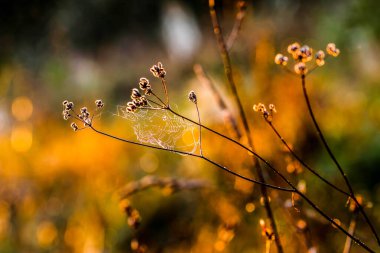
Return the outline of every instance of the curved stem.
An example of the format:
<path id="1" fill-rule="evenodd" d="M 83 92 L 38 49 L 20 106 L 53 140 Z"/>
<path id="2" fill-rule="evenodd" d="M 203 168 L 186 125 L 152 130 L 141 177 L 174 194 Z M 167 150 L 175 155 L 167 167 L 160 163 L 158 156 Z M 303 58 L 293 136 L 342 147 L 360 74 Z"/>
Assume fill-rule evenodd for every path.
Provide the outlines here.
<path id="1" fill-rule="evenodd" d="M 163 87 L 166 99 L 166 103 L 163 103 L 167 106 L 169 106 L 169 97 L 167 87 L 166 82 L 164 78 L 161 78 L 161 82 Z"/>
<path id="2" fill-rule="evenodd" d="M 226 45 L 228 51 L 231 50 L 232 47 L 234 43 L 238 36 L 239 32 L 241 28 L 242 22 L 245 16 L 246 12 L 246 2 L 244 1 L 239 1 L 238 3 L 238 7 L 239 9 L 236 15 L 234 25 L 229 35 L 227 40 Z"/>
<path id="3" fill-rule="evenodd" d="M 156 98 L 163 104 L 161 105 L 160 106 L 164 107 L 168 106 L 167 105 L 152 91 L 151 90 L 151 94 Z M 156 104 L 158 104 L 157 102 Z"/>
<path id="4" fill-rule="evenodd" d="M 233 96 L 238 107 L 240 117 L 243 123 L 244 128 L 248 141 L 249 146 L 254 150 L 253 142 L 247 118 L 245 114 L 243 106 L 241 102 L 238 94 L 236 85 L 232 74 L 232 70 L 231 63 L 227 48 L 224 40 L 223 35 L 216 12 L 214 0 L 209 0 L 209 4 L 210 14 L 214 30 L 215 37 L 216 37 L 219 48 L 220 53 L 224 67 L 225 74 L 228 80 L 228 83 L 231 89 Z M 265 187 L 260 187 L 261 194 L 264 200 L 264 206 L 272 229 L 275 237 L 275 242 L 277 247 L 278 253 L 283 253 L 283 249 L 273 213 L 269 201 L 267 190 Z M 265 179 L 261 167 L 260 163 L 258 161 L 256 156 L 253 156 L 253 163 L 256 168 L 257 174 L 260 181 L 265 182 Z"/>
<path id="5" fill-rule="evenodd" d="M 328 185 L 336 190 L 341 193 L 349 197 L 351 196 L 350 194 L 336 186 L 332 183 L 327 180 L 323 177 L 317 172 L 309 166 L 296 154 L 274 126 L 271 121 L 266 120 L 266 121 L 274 132 L 294 158 L 299 162 L 307 169 L 316 176 Z"/>
<path id="6" fill-rule="evenodd" d="M 202 127 L 211 132 L 225 139 L 234 143 L 247 151 L 256 157 L 268 167 L 275 173 L 281 177 L 283 181 L 284 181 L 297 193 L 306 201 L 321 215 L 327 220 L 333 224 L 346 235 L 365 249 L 369 252 L 375 252 L 371 249 L 359 239 L 355 237 L 348 232 L 325 213 L 309 199 L 306 195 L 301 192 L 283 175 L 267 161 L 262 157 L 254 151 L 253 151 L 239 142 L 214 130 L 206 126 L 202 125 Z M 176 112 L 169 108 L 166 109 L 176 115 L 188 121 L 198 125 L 198 123 Z"/>
<path id="7" fill-rule="evenodd" d="M 273 189 L 278 190 L 289 192 L 294 192 L 294 190 L 277 186 L 276 186 L 258 181 L 255 180 L 244 176 L 238 173 L 233 171 L 226 167 L 221 165 L 214 161 L 204 156 L 198 155 L 193 153 L 177 150 L 173 150 L 167 149 L 157 146 L 150 145 L 133 141 L 122 138 L 106 133 L 95 128 L 91 125 L 90 128 L 97 133 L 113 139 L 127 143 L 136 145 L 149 148 L 171 152 L 183 155 L 186 155 L 196 157 L 202 159 L 231 174 L 237 177 L 247 181 L 268 187 Z"/>
<path id="8" fill-rule="evenodd" d="M 337 167 L 345 182 L 349 190 L 350 194 L 350 196 L 354 201 L 359 209 L 360 213 L 362 214 L 370 228 L 375 237 L 377 241 L 378 245 L 380 245 L 380 239 L 372 223 L 368 217 L 364 210 L 356 198 L 352 187 L 349 181 L 347 176 L 338 162 L 326 141 L 324 136 L 318 124 L 313 112 L 309 98 L 307 93 L 306 84 L 306 75 L 301 75 L 303 94 L 306 102 L 309 114 L 317 131 L 317 133 L 330 157 Z"/>
<path id="9" fill-rule="evenodd" d="M 195 102 L 196 109 L 198 118 L 199 126 L 199 138 L 200 152 L 200 156 L 204 157 L 203 156 L 202 143 L 202 137 L 201 128 L 202 130 L 201 123 L 200 114 L 197 102 Z"/>

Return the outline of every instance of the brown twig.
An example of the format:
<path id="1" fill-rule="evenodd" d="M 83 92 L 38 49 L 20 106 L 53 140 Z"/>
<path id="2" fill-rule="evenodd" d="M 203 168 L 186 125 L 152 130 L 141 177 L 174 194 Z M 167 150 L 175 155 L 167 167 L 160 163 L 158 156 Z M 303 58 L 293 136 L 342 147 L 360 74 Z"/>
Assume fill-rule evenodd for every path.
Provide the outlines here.
<path id="1" fill-rule="evenodd" d="M 341 193 L 349 197 L 351 195 L 350 194 L 336 186 L 323 177 L 316 171 L 313 169 L 302 160 L 293 150 L 286 141 L 281 135 L 275 127 L 272 122 L 271 122 L 266 119 L 265 118 L 266 121 L 269 125 L 276 135 L 281 141 L 294 158 L 299 162 L 308 170 L 324 182 L 328 185 L 336 190 Z"/>
<path id="2" fill-rule="evenodd" d="M 160 187 L 158 188 L 170 187 L 173 191 L 190 190 L 206 188 L 210 187 L 209 183 L 203 180 L 195 179 L 179 179 L 171 177 L 166 177 L 164 178 L 151 175 L 146 176 L 139 180 L 131 182 L 122 187 L 119 192 L 120 199 L 124 199 L 129 197 L 137 193 L 153 187 Z"/>
<path id="3" fill-rule="evenodd" d="M 216 37 L 224 67 L 225 74 L 228 80 L 229 85 L 231 89 L 233 96 L 238 107 L 240 117 L 243 123 L 244 128 L 248 141 L 250 147 L 254 150 L 253 141 L 251 135 L 250 129 L 248 123 L 242 104 L 239 97 L 234 79 L 232 73 L 232 69 L 230 60 L 228 52 L 223 36 L 222 32 L 216 12 L 214 0 L 209 0 L 209 4 L 210 14 L 213 26 L 214 33 Z M 275 242 L 279 253 L 283 253 L 283 250 L 280 238 L 278 232 L 274 216 L 269 202 L 267 190 L 265 187 L 260 187 L 261 193 L 264 200 L 264 206 L 269 220 L 275 236 Z M 258 177 L 261 182 L 266 182 L 259 162 L 257 158 L 253 155 L 253 162 L 256 167 Z"/>
<path id="4" fill-rule="evenodd" d="M 352 215 L 352 216 L 348 230 L 349 233 L 353 236 L 355 233 L 356 225 L 357 223 L 358 213 L 356 210 Z M 343 252 L 344 253 L 349 253 L 351 249 L 352 244 L 352 240 L 351 237 L 347 236 L 344 247 Z"/>
<path id="5" fill-rule="evenodd" d="M 235 118 L 230 111 L 226 103 L 214 84 L 208 77 L 200 64 L 195 64 L 193 68 L 196 75 L 199 81 L 208 89 L 212 92 L 217 103 L 217 104 L 221 110 L 225 119 L 229 124 L 233 131 L 235 136 L 237 139 L 241 139 L 242 136 Z"/>
<path id="6" fill-rule="evenodd" d="M 307 76 L 303 75 L 301 77 L 303 93 L 307 106 L 309 114 L 317 131 L 317 133 L 324 146 L 330 157 L 334 163 L 337 167 L 345 182 L 348 188 L 350 193 L 350 197 L 353 199 L 357 206 L 361 214 L 362 214 L 370 228 L 377 241 L 378 245 L 380 245 L 380 239 L 372 223 L 363 208 L 360 204 L 355 196 L 353 189 L 350 183 L 346 174 L 335 157 L 328 144 L 320 128 L 314 115 L 308 95 L 306 87 L 306 77 Z"/>
<path id="7" fill-rule="evenodd" d="M 238 1 L 238 11 L 235 17 L 235 22 L 233 27 L 228 37 L 226 44 L 227 50 L 230 51 L 234 43 L 235 42 L 241 28 L 242 22 L 245 16 L 247 6 L 246 1 Z"/>
<path id="8" fill-rule="evenodd" d="M 211 132 L 237 145 L 245 150 L 254 156 L 262 162 L 282 179 L 287 184 L 292 188 L 294 192 L 298 193 L 310 206 L 326 220 L 330 223 L 337 227 L 343 233 L 351 238 L 358 244 L 369 252 L 375 252 L 359 239 L 356 237 L 349 234 L 344 228 L 331 218 L 322 210 L 310 199 L 304 194 L 298 190 L 296 186 L 295 186 L 281 173 L 275 168 L 267 161 L 257 153 L 253 150 L 233 139 L 206 126 L 202 125 L 202 127 Z M 186 120 L 195 124 L 199 124 L 197 122 L 190 119 L 176 112 L 169 108 L 167 110 L 180 117 Z M 193 155 L 196 156 L 198 155 Z M 269 187 L 272 188 L 274 187 Z"/>

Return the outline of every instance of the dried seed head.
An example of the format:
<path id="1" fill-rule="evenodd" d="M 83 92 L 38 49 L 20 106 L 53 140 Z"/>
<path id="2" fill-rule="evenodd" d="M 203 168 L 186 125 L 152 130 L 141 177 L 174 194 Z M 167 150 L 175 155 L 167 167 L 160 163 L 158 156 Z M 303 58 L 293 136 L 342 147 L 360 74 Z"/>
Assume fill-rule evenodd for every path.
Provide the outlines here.
<path id="1" fill-rule="evenodd" d="M 95 101 L 95 104 L 97 108 L 103 108 L 104 106 L 104 104 L 102 100 L 99 99 Z"/>
<path id="2" fill-rule="evenodd" d="M 194 91 L 190 91 L 188 95 L 189 100 L 195 104 L 197 104 L 197 97 Z"/>
<path id="3" fill-rule="evenodd" d="M 337 47 L 336 49 L 336 45 L 333 43 L 328 43 L 326 47 L 326 52 L 330 55 L 334 57 L 337 57 L 339 55 L 340 51 Z"/>
<path id="4" fill-rule="evenodd" d="M 64 120 L 68 120 L 71 116 L 70 111 L 65 109 L 66 110 L 62 110 L 64 111 L 62 112 Z"/>
<path id="5" fill-rule="evenodd" d="M 323 66 L 325 64 L 324 57 L 325 59 L 325 55 L 324 51 L 320 50 L 316 53 L 315 57 L 316 59 L 316 64 L 319 66 Z"/>
<path id="6" fill-rule="evenodd" d="M 295 63 L 294 69 L 295 73 L 301 75 L 303 75 L 307 73 L 308 71 L 304 62 L 300 62 L 296 64 Z"/>
<path id="7" fill-rule="evenodd" d="M 64 101 L 62 102 L 64 103 L 62 103 L 66 111 L 67 110 L 72 110 L 74 107 L 74 103 L 72 102 L 70 102 L 66 100 Z"/>
<path id="8" fill-rule="evenodd" d="M 264 113 L 266 110 L 266 108 L 264 104 L 260 103 L 258 104 L 256 106 L 256 103 L 253 107 L 253 109 L 255 112 L 259 112 Z"/>
<path id="9" fill-rule="evenodd" d="M 146 90 L 151 88 L 149 81 L 147 78 L 142 77 L 141 79 L 140 77 L 139 85 L 140 89 L 144 91 L 146 91 Z"/>
<path id="10" fill-rule="evenodd" d="M 289 45 L 287 50 L 289 54 L 291 54 L 295 60 L 296 59 L 298 58 L 298 52 L 301 46 L 300 45 L 298 42 L 295 42 Z"/>
<path id="11" fill-rule="evenodd" d="M 309 46 L 305 45 L 301 47 L 298 52 L 298 59 L 302 61 L 303 62 L 307 62 L 311 60 L 312 58 L 312 54 L 313 50 Z"/>
<path id="12" fill-rule="evenodd" d="M 155 77 L 160 78 L 164 78 L 166 76 L 166 72 L 161 62 L 158 62 L 157 65 L 153 65 L 150 69 L 151 72 Z"/>
<path id="13" fill-rule="evenodd" d="M 82 107 L 81 109 L 80 107 L 80 111 L 83 115 L 84 114 L 88 112 L 87 107 Z"/>
<path id="14" fill-rule="evenodd" d="M 131 99 L 135 100 L 136 99 L 140 98 L 142 96 L 138 89 L 134 88 L 133 87 L 131 95 Z"/>
<path id="15" fill-rule="evenodd" d="M 126 110 L 127 108 L 127 112 L 135 112 L 137 108 L 137 107 L 134 102 L 128 102 L 127 105 Z"/>
<path id="16" fill-rule="evenodd" d="M 76 123 L 74 122 L 72 122 L 71 125 L 70 125 L 73 130 L 76 131 L 79 129 Z"/>
<path id="17" fill-rule="evenodd" d="M 277 54 L 275 57 L 275 60 L 274 60 L 276 64 L 284 66 L 286 66 L 288 61 L 288 57 L 285 56 L 281 54 Z"/>
<path id="18" fill-rule="evenodd" d="M 268 106 L 270 111 L 276 113 L 277 112 L 274 104 L 269 104 Z"/>

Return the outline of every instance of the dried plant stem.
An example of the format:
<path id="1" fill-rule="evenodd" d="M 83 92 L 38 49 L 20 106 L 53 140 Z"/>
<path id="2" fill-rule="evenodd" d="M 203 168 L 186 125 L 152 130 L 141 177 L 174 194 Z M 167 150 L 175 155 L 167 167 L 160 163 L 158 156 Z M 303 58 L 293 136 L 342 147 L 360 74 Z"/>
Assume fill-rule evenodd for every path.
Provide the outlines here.
<path id="1" fill-rule="evenodd" d="M 165 104 L 160 97 L 156 95 L 152 90 L 151 93 L 155 98 L 159 100 L 160 103 L 161 101 L 161 105 L 159 105 L 159 104 L 155 102 L 155 104 L 160 106 L 165 107 L 169 105 L 167 104 Z M 151 101 L 150 99 L 149 101 Z"/>
<path id="2" fill-rule="evenodd" d="M 371 249 L 364 243 L 359 239 L 349 234 L 342 226 L 337 223 L 331 218 L 323 211 L 310 199 L 304 194 L 298 190 L 296 186 L 291 183 L 287 178 L 262 157 L 254 151 L 249 148 L 245 146 L 239 142 L 212 129 L 203 125 L 202 127 L 211 132 L 239 146 L 247 151 L 253 155 L 262 162 L 275 173 L 280 176 L 282 180 L 288 184 L 294 191 L 296 193 L 297 193 L 315 210 L 328 221 L 333 224 L 342 232 L 349 237 L 358 244 L 369 252 L 375 252 Z M 190 119 L 176 112 L 169 108 L 167 110 L 180 117 L 186 120 L 195 124 L 199 124 L 197 122 Z M 197 156 L 196 154 L 192 156 Z M 274 187 L 269 187 L 272 188 Z"/>
<path id="3" fill-rule="evenodd" d="M 356 227 L 357 221 L 358 212 L 356 211 L 355 211 L 352 216 L 348 230 L 348 232 L 352 235 L 354 235 Z M 352 244 L 352 240 L 351 238 L 347 236 L 345 243 L 344 250 L 343 248 L 343 253 L 349 253 L 351 249 Z"/>
<path id="4" fill-rule="evenodd" d="M 268 239 L 266 240 L 265 249 L 265 253 L 270 253 L 270 252 L 272 241 Z"/>
<path id="5" fill-rule="evenodd" d="M 330 182 L 313 169 L 302 160 L 293 150 L 275 127 L 272 122 L 271 122 L 267 120 L 266 121 L 271 128 L 287 149 L 295 159 L 299 162 L 308 170 L 324 182 L 328 185 L 336 190 L 341 193 L 349 197 L 351 196 L 350 194 L 336 186 L 332 183 Z"/>
<path id="6" fill-rule="evenodd" d="M 236 103 L 238 107 L 240 117 L 243 123 L 244 128 L 248 141 L 249 146 L 254 150 L 253 141 L 251 135 L 250 129 L 248 123 L 242 104 L 239 97 L 234 79 L 233 80 L 232 69 L 228 52 L 219 23 L 215 8 L 215 4 L 214 0 L 209 0 L 210 15 L 213 25 L 214 31 L 219 47 L 220 53 L 223 63 L 226 76 L 234 98 Z M 275 220 L 269 201 L 267 190 L 265 187 L 260 187 L 261 193 L 264 200 L 264 206 L 272 229 L 275 237 L 275 241 L 277 248 L 278 253 L 283 253 L 283 250 L 279 234 L 277 228 Z M 261 182 L 266 182 L 259 162 L 256 156 L 253 156 L 253 162 L 256 167 L 258 177 Z"/>
<path id="7" fill-rule="evenodd" d="M 202 131 L 201 123 L 200 114 L 197 102 L 196 101 L 195 105 L 197 113 L 199 126 L 199 140 L 200 152 L 200 156 L 204 157 L 203 156 L 202 143 L 202 134 L 201 129 Z"/>
<path id="8" fill-rule="evenodd" d="M 292 189 L 272 185 L 251 179 L 241 175 L 231 170 L 226 167 L 219 164 L 206 157 L 191 153 L 183 151 L 166 149 L 161 147 L 150 145 L 129 140 L 125 139 L 106 133 L 94 128 L 92 124 L 90 124 L 87 126 L 97 133 L 116 140 L 144 147 L 185 155 L 196 157 L 204 160 L 227 172 L 244 180 L 278 190 L 289 192 L 297 193 L 315 210 L 327 220 L 334 225 L 340 230 L 363 248 L 370 252 L 375 252 L 359 239 L 347 232 L 344 228 L 331 218 L 323 211 L 310 199 L 306 195 L 301 192 L 283 175 L 268 162 L 263 158 L 253 151 L 241 144 L 240 145 L 250 152 L 256 157 L 263 162 L 284 180 Z M 230 138 L 219 133 L 220 136 L 233 142 L 237 142 Z M 197 123 L 190 120 L 190 121 L 196 124 Z"/>
<path id="9" fill-rule="evenodd" d="M 167 106 L 169 106 L 169 97 L 167 87 L 165 78 L 161 78 L 161 82 L 163 87 L 166 99 L 166 103 L 163 103 Z"/>
<path id="10" fill-rule="evenodd" d="M 226 103 L 214 84 L 208 77 L 200 64 L 195 64 L 194 67 L 194 71 L 199 81 L 208 89 L 212 92 L 219 107 L 224 115 L 225 118 L 229 123 L 233 130 L 235 134 L 237 139 L 241 139 L 242 136 L 240 131 L 238 127 L 237 121 L 228 108 Z"/>
<path id="11" fill-rule="evenodd" d="M 169 177 L 164 178 L 151 175 L 146 176 L 139 180 L 131 182 L 122 187 L 119 191 L 119 195 L 122 200 L 129 197 L 132 195 L 145 190 L 149 188 L 156 187 L 161 187 L 159 188 L 168 187 L 174 188 L 172 189 L 176 191 L 183 190 L 189 190 L 205 188 L 210 186 L 209 183 L 203 180 L 195 179 L 181 179 Z"/>
<path id="12" fill-rule="evenodd" d="M 285 188 L 265 183 L 246 177 L 236 172 L 235 172 L 224 166 L 219 164 L 216 162 L 204 156 L 188 152 L 177 150 L 173 150 L 160 147 L 137 142 L 129 140 L 115 136 L 99 130 L 94 127 L 91 124 L 89 127 L 94 131 L 97 133 L 113 139 L 127 143 L 136 145 L 149 148 L 171 152 L 179 154 L 184 155 L 195 157 L 202 159 L 215 166 L 237 177 L 247 181 L 268 187 L 273 189 L 278 190 L 289 192 L 295 192 L 293 189 Z"/>
<path id="13" fill-rule="evenodd" d="M 239 1 L 238 4 L 239 11 L 237 13 L 235 18 L 235 22 L 233 27 L 229 35 L 227 40 L 226 45 L 228 51 L 231 50 L 232 47 L 238 36 L 239 32 L 241 28 L 242 22 L 245 16 L 246 12 L 246 2 L 244 1 Z"/>
<path id="14" fill-rule="evenodd" d="M 350 193 L 350 197 L 353 199 L 357 206 L 361 214 L 362 214 L 373 233 L 377 241 L 378 245 L 380 245 L 380 239 L 372 223 L 368 217 L 362 206 L 360 204 L 356 198 L 352 187 L 349 181 L 347 176 L 338 162 L 330 148 L 320 128 L 314 115 L 308 95 L 306 87 L 306 77 L 307 76 L 303 75 L 301 77 L 303 93 L 307 106 L 309 114 L 317 131 L 317 133 L 323 144 L 330 157 L 337 167 L 345 182 L 348 188 Z"/>

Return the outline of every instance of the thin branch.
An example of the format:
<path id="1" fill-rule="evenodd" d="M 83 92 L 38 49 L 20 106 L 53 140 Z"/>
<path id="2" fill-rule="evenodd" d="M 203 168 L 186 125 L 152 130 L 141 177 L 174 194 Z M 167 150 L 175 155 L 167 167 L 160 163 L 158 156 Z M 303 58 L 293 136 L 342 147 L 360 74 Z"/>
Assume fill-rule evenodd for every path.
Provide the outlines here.
<path id="1" fill-rule="evenodd" d="M 171 187 L 174 191 L 185 190 L 189 190 L 205 188 L 210 187 L 209 183 L 203 180 L 195 179 L 179 179 L 171 177 L 166 177 L 164 178 L 151 175 L 146 176 L 139 180 L 131 182 L 122 187 L 118 192 L 119 192 L 120 199 L 128 198 L 132 195 L 145 190 L 149 188 L 156 187 L 164 188 L 165 187 Z"/>
<path id="2" fill-rule="evenodd" d="M 200 114 L 198 106 L 198 104 L 199 103 L 195 102 L 195 105 L 197 113 L 199 125 L 199 138 L 200 152 L 200 156 L 204 157 L 203 156 L 202 143 L 202 134 L 201 129 L 202 131 L 201 123 Z"/>
<path id="3" fill-rule="evenodd" d="M 364 243 L 359 239 L 349 234 L 343 227 L 338 224 L 331 218 L 325 213 L 304 194 L 298 190 L 296 186 L 295 186 L 282 174 L 267 161 L 262 157 L 254 151 L 245 146 L 237 141 L 214 130 L 203 125 L 202 127 L 211 132 L 225 139 L 234 143 L 247 151 L 256 157 L 268 167 L 275 173 L 280 176 L 283 181 L 284 181 L 297 193 L 311 205 L 313 209 L 314 209 L 323 217 L 328 221 L 336 226 L 340 230 L 358 244 L 369 252 L 375 252 L 371 249 Z M 167 110 L 180 117 L 192 123 L 196 124 L 198 123 L 176 112 L 169 108 Z"/>
<path id="4" fill-rule="evenodd" d="M 229 85 L 232 91 L 233 96 L 238 107 L 240 117 L 243 123 L 244 128 L 248 141 L 250 147 L 254 150 L 253 142 L 250 130 L 246 116 L 241 102 L 238 94 L 235 82 L 233 78 L 231 64 L 228 52 L 223 36 L 222 32 L 216 12 L 215 8 L 215 4 L 214 0 L 209 0 L 209 6 L 211 19 L 213 24 L 214 32 L 218 44 L 221 57 L 223 62 L 225 74 L 228 80 Z M 271 224 L 275 238 L 275 242 L 277 247 L 278 253 L 283 253 L 283 250 L 279 234 L 277 228 L 275 220 L 269 201 L 266 187 L 260 187 L 261 193 L 264 200 L 264 205 L 266 212 Z M 256 169 L 258 177 L 261 182 L 266 182 L 259 162 L 258 161 L 256 156 L 253 156 L 253 164 L 256 165 Z"/>
<path id="5" fill-rule="evenodd" d="M 193 153 L 177 150 L 172 149 L 174 150 L 164 148 L 157 146 L 150 145 L 133 141 L 118 137 L 99 130 L 90 125 L 89 127 L 94 131 L 97 133 L 116 140 L 131 144 L 154 149 L 159 150 L 176 153 L 178 154 L 190 156 L 199 158 L 204 160 L 211 164 L 212 164 L 221 169 L 237 177 L 247 181 L 268 187 L 273 189 L 278 190 L 289 192 L 295 192 L 293 189 L 285 188 L 268 184 L 246 177 L 238 173 L 233 171 L 226 167 L 221 165 L 214 161 L 206 157 L 198 155 Z"/>
<path id="6" fill-rule="evenodd" d="M 169 104 L 169 97 L 167 87 L 165 78 L 161 78 L 161 82 L 163 87 L 166 99 L 166 103 L 164 103 L 168 108 Z"/>
<path id="7" fill-rule="evenodd" d="M 208 77 L 200 64 L 195 64 L 193 68 L 196 75 L 199 81 L 208 89 L 212 92 L 216 101 L 224 116 L 226 121 L 228 121 L 233 130 L 235 134 L 237 139 L 241 139 L 242 135 L 238 127 L 237 121 L 228 108 L 226 103 L 221 95 L 218 91 L 215 85 Z"/>
<path id="8" fill-rule="evenodd" d="M 372 223 L 368 217 L 366 213 L 356 198 L 352 187 L 349 181 L 347 176 L 338 162 L 330 148 L 320 128 L 314 115 L 308 95 L 306 87 L 306 77 L 307 76 L 303 75 L 301 77 L 303 93 L 307 106 L 309 114 L 317 131 L 317 133 L 330 157 L 337 167 L 345 182 L 350 192 L 351 197 L 355 202 L 366 221 L 372 231 L 372 232 L 376 238 L 378 245 L 380 245 L 380 239 Z"/>
<path id="9" fill-rule="evenodd" d="M 352 196 L 350 194 L 336 186 L 323 177 L 316 171 L 313 169 L 302 160 L 293 150 L 286 141 L 280 134 L 273 124 L 273 123 L 267 120 L 265 120 L 274 132 L 279 139 L 280 139 L 283 144 L 296 160 L 301 163 L 304 167 L 320 179 L 328 185 L 336 190 L 341 193 L 349 197 L 350 196 Z"/>
<path id="10" fill-rule="evenodd" d="M 244 1 L 238 1 L 238 11 L 235 18 L 235 22 L 233 27 L 228 37 L 226 44 L 227 50 L 230 51 L 234 43 L 235 42 L 241 28 L 242 22 L 245 16 L 246 12 L 246 7 L 247 9 L 246 2 Z"/>
<path id="11" fill-rule="evenodd" d="M 355 211 L 352 216 L 348 230 L 348 232 L 352 235 L 356 234 L 355 233 L 356 225 L 357 223 L 358 213 L 359 212 Z M 345 244 L 344 248 L 343 253 L 349 253 L 351 249 L 352 244 L 352 240 L 351 238 L 347 236 L 345 243 Z"/>
<path id="12" fill-rule="evenodd" d="M 167 106 L 161 99 L 161 98 L 156 95 L 152 90 L 151 93 L 155 98 L 156 98 L 163 104 L 159 106 L 165 107 Z M 157 105 L 159 104 L 157 103 L 156 103 Z"/>

